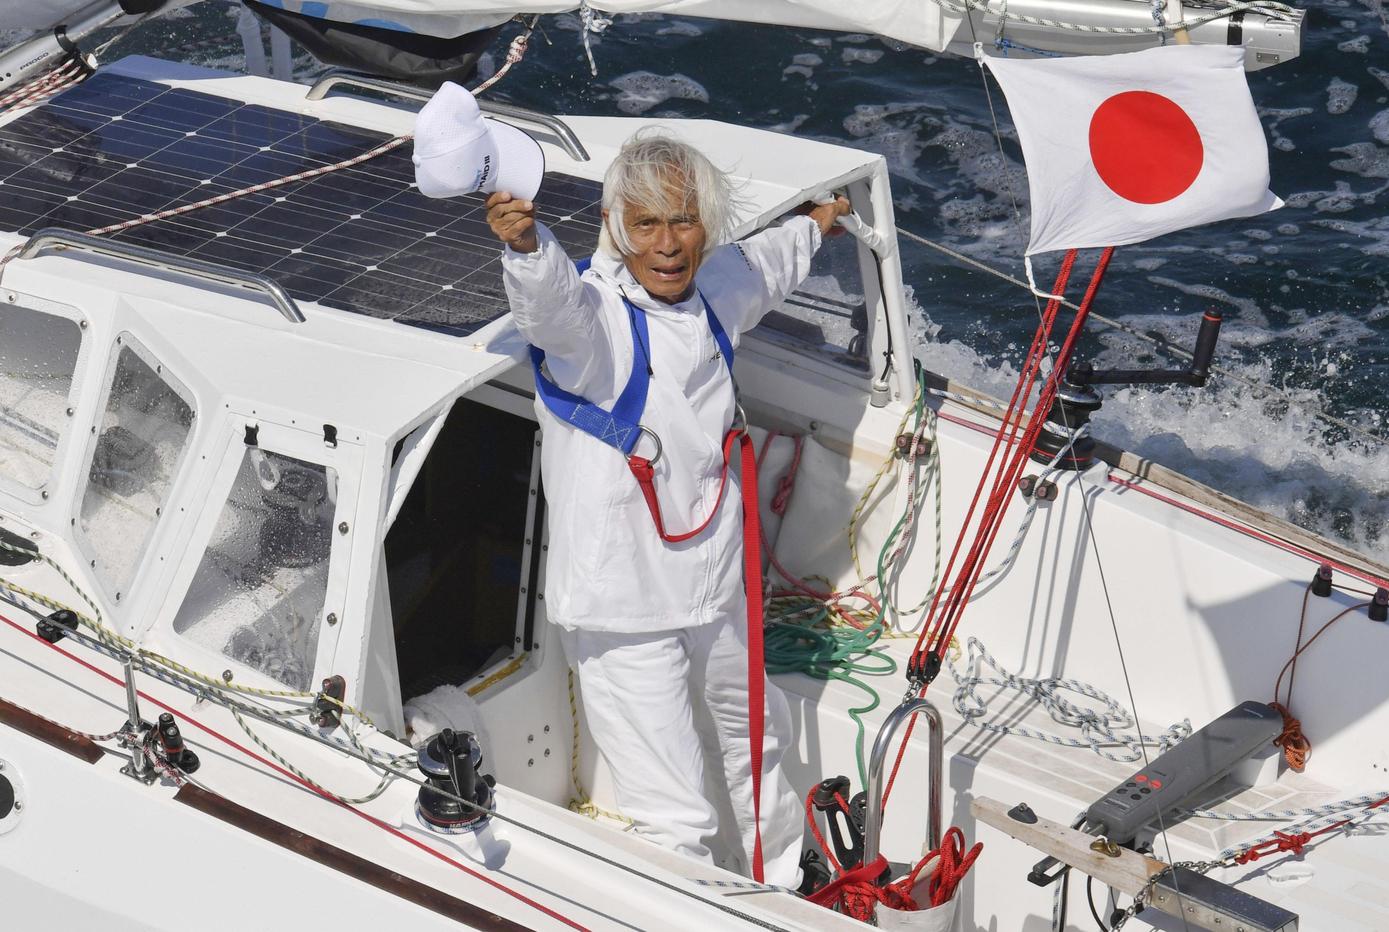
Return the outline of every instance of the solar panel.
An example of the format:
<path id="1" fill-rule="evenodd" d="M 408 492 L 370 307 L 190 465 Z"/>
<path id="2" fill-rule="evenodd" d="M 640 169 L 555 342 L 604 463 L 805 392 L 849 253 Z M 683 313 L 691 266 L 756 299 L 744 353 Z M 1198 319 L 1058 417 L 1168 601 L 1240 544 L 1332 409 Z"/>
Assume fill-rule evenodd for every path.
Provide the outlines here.
<path id="1" fill-rule="evenodd" d="M 436 201 L 415 190 L 408 144 L 353 167 L 110 235 L 114 238 L 270 276 L 299 299 L 462 337 L 507 312 L 499 261 L 503 249 L 487 228 L 480 195 Z M 85 231 L 350 158 L 386 142 L 386 134 L 145 80 L 103 73 L 59 95 L 42 107 L 0 127 L 0 226 L 26 235 L 49 225 Z M 536 199 L 538 214 L 575 258 L 593 252 L 600 228 L 599 183 L 549 172 Z"/>

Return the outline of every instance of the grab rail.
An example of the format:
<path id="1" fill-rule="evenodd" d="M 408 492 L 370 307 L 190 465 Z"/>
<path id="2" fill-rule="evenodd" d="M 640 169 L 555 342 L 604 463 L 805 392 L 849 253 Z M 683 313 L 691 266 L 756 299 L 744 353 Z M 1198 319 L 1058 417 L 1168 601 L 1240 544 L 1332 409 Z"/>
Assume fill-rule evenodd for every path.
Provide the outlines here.
<path id="1" fill-rule="evenodd" d="M 478 97 L 477 102 L 483 112 L 542 127 L 554 133 L 565 152 L 577 161 L 590 161 L 590 156 L 572 129 L 558 117 L 526 108 Z M 316 82 L 307 93 L 306 100 L 323 100 L 332 88 L 341 85 L 351 86 L 426 102 L 433 97 L 433 92 L 413 86 L 363 75 L 344 70 L 331 70 Z"/>
<path id="2" fill-rule="evenodd" d="M 30 259 L 47 247 L 68 248 L 101 255 L 133 264 L 142 265 L 263 293 L 286 320 L 292 323 L 304 323 L 306 318 L 291 296 L 276 282 L 263 275 L 240 271 L 198 259 L 176 255 L 138 245 L 108 240 L 87 234 L 58 228 L 45 228 L 33 234 L 16 255 L 16 259 Z"/>
<path id="3" fill-rule="evenodd" d="M 943 728 L 941 716 L 934 706 L 925 698 L 912 698 L 902 703 L 887 717 L 874 743 L 868 769 L 867 804 L 864 832 L 863 864 L 871 864 L 879 855 L 883 809 L 883 772 L 885 759 L 893 738 L 902 722 L 917 712 L 924 713 L 928 726 L 928 838 L 931 850 L 940 848 L 941 834 L 943 752 Z"/>

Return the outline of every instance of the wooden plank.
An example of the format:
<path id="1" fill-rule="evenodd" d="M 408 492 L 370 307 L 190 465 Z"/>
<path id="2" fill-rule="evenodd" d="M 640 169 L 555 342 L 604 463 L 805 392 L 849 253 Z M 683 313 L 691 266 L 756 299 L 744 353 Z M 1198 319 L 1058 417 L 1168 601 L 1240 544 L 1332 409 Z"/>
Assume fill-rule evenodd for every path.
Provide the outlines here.
<path id="1" fill-rule="evenodd" d="M 175 795 L 175 800 L 279 846 L 474 929 L 513 932 L 529 928 L 476 905 L 454 897 L 421 882 L 401 875 L 376 863 L 317 839 L 192 784 L 185 784 Z"/>
<path id="2" fill-rule="evenodd" d="M 0 722 L 88 763 L 94 763 L 102 758 L 105 753 L 100 746 L 88 738 L 61 725 L 43 718 L 21 707 L 0 699 Z"/>
<path id="3" fill-rule="evenodd" d="M 971 813 L 978 820 L 1070 866 L 1123 893 L 1133 896 L 1146 887 L 1149 877 L 1168 868 L 1165 863 L 1128 849 L 1118 848 L 1116 856 L 1093 850 L 1091 846 L 1097 839 L 1093 836 L 1038 816 L 1031 822 L 1021 821 L 1008 814 L 1014 807 L 986 797 L 978 797 L 971 804 Z"/>

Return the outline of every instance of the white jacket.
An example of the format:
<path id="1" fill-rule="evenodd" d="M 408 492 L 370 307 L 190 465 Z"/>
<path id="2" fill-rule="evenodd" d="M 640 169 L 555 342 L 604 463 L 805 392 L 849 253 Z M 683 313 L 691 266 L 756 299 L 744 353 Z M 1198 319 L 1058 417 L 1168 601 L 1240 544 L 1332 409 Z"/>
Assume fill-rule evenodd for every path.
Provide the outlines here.
<path id="1" fill-rule="evenodd" d="M 526 340 L 545 351 L 549 375 L 558 386 L 609 410 L 629 378 L 634 356 L 633 335 L 621 294 L 647 313 L 652 374 L 642 425 L 660 435 L 664 453 L 655 467 L 655 486 L 668 533 L 680 534 L 702 523 L 716 501 L 722 468 L 722 442 L 735 414 L 735 391 L 697 295 L 675 306 L 652 300 L 619 260 L 599 252 L 581 278 L 553 234 L 537 222 L 538 250 L 526 255 L 507 249 L 503 262 L 504 280 L 515 322 Z M 669 544 L 660 539 L 637 483 L 620 452 L 553 416 L 538 397 L 535 408 L 544 431 L 542 473 L 548 509 L 547 614 L 565 628 L 629 633 L 662 631 L 707 623 L 743 608 L 740 493 L 735 462 L 721 509 L 705 531 L 684 543 Z M 799 216 L 778 227 L 710 252 L 697 272 L 696 283 L 736 348 L 740 337 L 801 284 L 821 240 L 817 223 Z M 642 438 L 635 452 L 653 456 L 651 440 Z"/>

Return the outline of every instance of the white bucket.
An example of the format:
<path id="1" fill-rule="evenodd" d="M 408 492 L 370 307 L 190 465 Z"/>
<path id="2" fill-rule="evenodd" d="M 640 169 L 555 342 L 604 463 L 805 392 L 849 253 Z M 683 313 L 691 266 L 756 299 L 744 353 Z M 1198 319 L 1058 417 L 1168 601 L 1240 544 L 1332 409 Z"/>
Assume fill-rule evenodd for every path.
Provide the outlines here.
<path id="1" fill-rule="evenodd" d="M 895 910 L 879 904 L 875 913 L 878 927 L 887 930 L 901 930 L 901 932 L 948 932 L 953 928 L 958 902 L 958 896 L 953 898 L 940 906 L 914 911 Z"/>
<path id="2" fill-rule="evenodd" d="M 880 903 L 875 912 L 877 926 L 882 929 L 906 932 L 949 932 L 954 926 L 959 896 L 953 896 L 950 900 L 939 906 L 913 911 L 893 909 Z M 926 903 L 930 900 L 929 881 L 940 861 L 936 860 L 928 864 L 926 869 L 919 874 L 911 892 L 912 898 L 918 903 Z"/>

